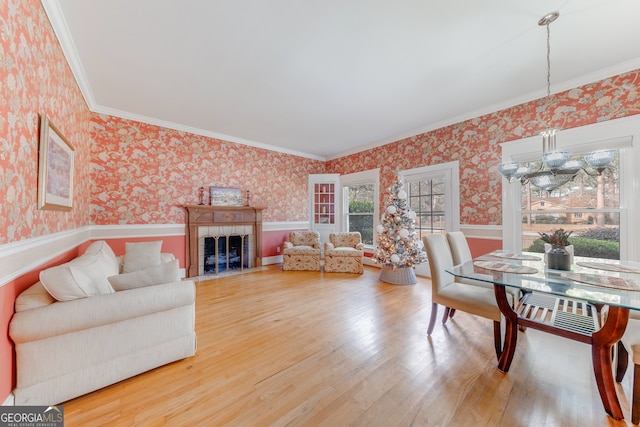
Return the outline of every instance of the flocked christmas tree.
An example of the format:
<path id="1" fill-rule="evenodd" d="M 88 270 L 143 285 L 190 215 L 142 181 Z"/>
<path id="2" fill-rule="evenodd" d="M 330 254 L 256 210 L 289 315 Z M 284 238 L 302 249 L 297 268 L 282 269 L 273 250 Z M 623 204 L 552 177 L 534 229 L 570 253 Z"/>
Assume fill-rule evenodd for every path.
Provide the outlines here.
<path id="1" fill-rule="evenodd" d="M 407 200 L 407 194 L 403 189 L 403 184 L 397 180 L 389 189 L 385 201 L 385 209 L 381 224 L 377 226 L 377 250 L 372 260 L 384 266 L 380 276 L 381 280 L 388 281 L 384 272 L 385 268 L 394 270 L 400 267 L 411 267 L 427 261 L 423 246 L 415 227 L 416 212 L 410 210 Z M 416 283 L 414 278 L 412 283 Z M 400 283 L 392 281 L 391 283 Z"/>

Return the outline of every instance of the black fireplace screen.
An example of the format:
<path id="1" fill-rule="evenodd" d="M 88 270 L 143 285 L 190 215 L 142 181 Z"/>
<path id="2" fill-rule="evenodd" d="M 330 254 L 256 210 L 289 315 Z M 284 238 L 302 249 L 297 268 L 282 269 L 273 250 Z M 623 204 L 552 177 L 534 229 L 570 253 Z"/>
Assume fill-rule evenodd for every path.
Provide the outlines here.
<path id="1" fill-rule="evenodd" d="M 250 263 L 249 248 L 249 236 L 245 235 L 220 235 L 222 236 L 204 237 L 204 274 L 217 274 L 229 270 L 236 270 L 251 267 Z"/>

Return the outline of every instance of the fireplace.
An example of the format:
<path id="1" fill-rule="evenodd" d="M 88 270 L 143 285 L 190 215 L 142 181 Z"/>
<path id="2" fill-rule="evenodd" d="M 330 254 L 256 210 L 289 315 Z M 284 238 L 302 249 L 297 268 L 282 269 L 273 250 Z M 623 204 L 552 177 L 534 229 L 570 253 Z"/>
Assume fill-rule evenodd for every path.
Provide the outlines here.
<path id="1" fill-rule="evenodd" d="M 263 208 L 247 207 L 239 207 L 187 205 L 186 244 L 186 267 L 187 277 L 191 277 L 212 274 L 218 274 L 229 270 L 250 268 L 260 266 L 262 261 L 261 248 L 262 226 L 261 213 Z"/>
<path id="2" fill-rule="evenodd" d="M 230 270 L 240 270 L 253 267 L 254 260 L 252 258 L 253 249 L 251 244 L 253 240 L 253 227 L 249 225 L 231 227 L 223 226 L 200 226 L 198 229 L 199 236 L 198 245 L 200 259 L 198 271 L 198 275 L 217 274 Z"/>

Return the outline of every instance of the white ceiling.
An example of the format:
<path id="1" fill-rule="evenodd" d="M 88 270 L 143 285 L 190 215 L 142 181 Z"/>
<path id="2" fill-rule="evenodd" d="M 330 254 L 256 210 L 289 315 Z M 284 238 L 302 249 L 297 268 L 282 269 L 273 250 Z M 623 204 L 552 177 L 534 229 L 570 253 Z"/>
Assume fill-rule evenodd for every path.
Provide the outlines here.
<path id="1" fill-rule="evenodd" d="M 631 0 L 295 0 L 41 0 L 91 110 L 245 144 L 325 160 L 404 138 L 546 95 L 546 29 L 536 24 L 543 15 L 558 9 L 561 17 L 551 25 L 551 91 L 558 92 L 640 67 L 640 0 Z"/>

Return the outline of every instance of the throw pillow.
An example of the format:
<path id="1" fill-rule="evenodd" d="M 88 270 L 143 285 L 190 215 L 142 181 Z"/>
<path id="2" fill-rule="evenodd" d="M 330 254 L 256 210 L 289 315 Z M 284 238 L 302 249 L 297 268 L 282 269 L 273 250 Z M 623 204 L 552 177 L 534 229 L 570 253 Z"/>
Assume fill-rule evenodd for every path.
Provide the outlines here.
<path id="1" fill-rule="evenodd" d="M 95 241 L 85 251 L 84 255 L 93 255 L 98 257 L 100 264 L 103 268 L 105 277 L 120 273 L 119 272 L 119 262 L 113 251 L 105 241 Z"/>
<path id="2" fill-rule="evenodd" d="M 108 277 L 110 283 L 115 291 L 120 291 L 178 281 L 180 280 L 178 259 L 155 266 L 149 267 L 145 269 Z"/>
<path id="3" fill-rule="evenodd" d="M 59 301 L 67 301 L 86 297 L 94 295 L 113 293 L 113 290 L 107 279 L 99 265 L 100 261 L 95 255 L 84 255 L 67 263 L 41 271 L 39 276 L 42 284 L 52 297 Z"/>
<path id="4" fill-rule="evenodd" d="M 161 264 L 161 251 L 162 241 L 155 241 L 151 242 L 145 242 L 137 243 L 125 242 L 125 253 L 123 261 L 123 273 L 128 273 L 141 270 Z"/>

